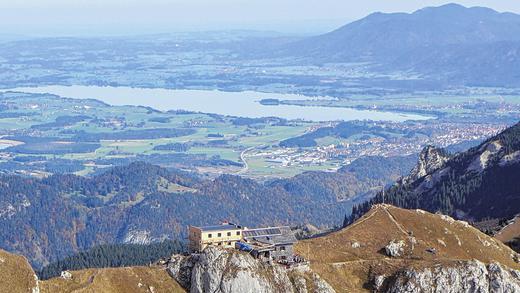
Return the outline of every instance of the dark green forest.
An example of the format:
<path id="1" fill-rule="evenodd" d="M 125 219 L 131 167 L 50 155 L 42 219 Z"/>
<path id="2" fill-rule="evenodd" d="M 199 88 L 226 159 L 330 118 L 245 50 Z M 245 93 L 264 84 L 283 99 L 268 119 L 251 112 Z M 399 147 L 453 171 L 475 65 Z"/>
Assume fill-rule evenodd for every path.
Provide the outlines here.
<path id="1" fill-rule="evenodd" d="M 143 266 L 148 265 L 162 259 L 166 259 L 172 255 L 186 252 L 186 248 L 183 242 L 168 240 L 162 242 L 145 245 L 133 244 L 122 244 L 100 245 L 88 250 L 67 257 L 63 259 L 49 264 L 37 272 L 38 277 L 43 280 L 59 276 L 62 271 L 71 270 L 79 270 L 89 268 L 124 267 L 129 266 Z"/>

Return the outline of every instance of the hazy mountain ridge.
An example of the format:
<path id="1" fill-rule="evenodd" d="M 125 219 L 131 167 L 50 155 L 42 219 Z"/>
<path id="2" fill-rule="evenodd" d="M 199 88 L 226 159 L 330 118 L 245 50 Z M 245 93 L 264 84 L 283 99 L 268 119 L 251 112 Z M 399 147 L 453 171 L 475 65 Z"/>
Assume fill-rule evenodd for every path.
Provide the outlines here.
<path id="1" fill-rule="evenodd" d="M 509 13 L 499 13 L 489 8 L 477 7 L 468 8 L 454 3 L 438 7 L 428 7 L 409 14 L 405 13 L 374 13 L 364 18 L 346 25 L 332 32 L 292 43 L 280 50 L 281 54 L 295 55 L 305 62 L 318 63 L 343 62 L 362 62 L 368 64 L 371 71 L 382 73 L 400 72 L 416 74 L 419 79 L 453 85 L 481 85 L 510 87 L 519 85 L 517 69 L 520 61 L 520 15 Z"/>

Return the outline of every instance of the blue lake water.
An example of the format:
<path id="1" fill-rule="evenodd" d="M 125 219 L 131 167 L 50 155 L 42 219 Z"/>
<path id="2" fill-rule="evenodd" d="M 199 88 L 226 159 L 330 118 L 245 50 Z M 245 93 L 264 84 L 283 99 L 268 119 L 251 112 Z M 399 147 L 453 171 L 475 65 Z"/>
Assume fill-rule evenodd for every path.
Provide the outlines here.
<path id="1" fill-rule="evenodd" d="M 83 99 L 90 98 L 99 100 L 111 105 L 125 105 L 148 106 L 162 111 L 173 110 L 183 110 L 234 116 L 249 117 L 254 118 L 272 116 L 290 119 L 302 119 L 311 121 L 362 120 L 381 120 L 399 122 L 409 120 L 425 120 L 435 118 L 416 114 L 400 113 L 366 110 L 360 110 L 348 108 L 310 106 L 282 105 L 272 106 L 259 104 L 259 99 L 274 98 L 282 100 L 330 99 L 330 97 L 308 97 L 300 95 L 256 92 L 252 91 L 234 92 L 227 92 L 215 90 L 187 90 L 155 89 L 124 87 L 76 86 L 46 86 L 9 89 L 13 91 L 18 91 L 32 93 L 48 93 L 70 98 Z"/>

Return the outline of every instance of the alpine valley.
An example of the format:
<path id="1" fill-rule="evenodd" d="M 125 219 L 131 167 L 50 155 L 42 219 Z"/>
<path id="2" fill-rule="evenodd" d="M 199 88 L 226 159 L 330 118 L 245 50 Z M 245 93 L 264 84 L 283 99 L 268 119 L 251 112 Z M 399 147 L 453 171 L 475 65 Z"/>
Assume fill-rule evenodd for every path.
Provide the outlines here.
<path id="1" fill-rule="evenodd" d="M 13 36 L 0 34 L 0 292 L 191 292 L 195 293 L 312 292 L 471 292 L 520 293 L 520 55 L 520 15 L 486 8 L 448 4 L 437 7 L 426 7 L 410 13 L 374 13 L 333 30 L 315 35 L 242 30 L 199 32 L 178 32 L 125 36 Z"/>

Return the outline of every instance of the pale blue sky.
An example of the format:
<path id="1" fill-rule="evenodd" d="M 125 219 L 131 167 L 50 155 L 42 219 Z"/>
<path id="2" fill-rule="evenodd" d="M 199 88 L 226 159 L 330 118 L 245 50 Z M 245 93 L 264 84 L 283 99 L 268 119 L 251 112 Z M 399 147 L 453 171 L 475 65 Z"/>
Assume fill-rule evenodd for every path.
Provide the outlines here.
<path id="1" fill-rule="evenodd" d="M 296 32 L 315 33 L 327 31 L 376 11 L 389 12 L 410 12 L 426 6 L 436 6 L 452 2 L 468 6 L 485 6 L 501 11 L 520 12 L 520 0 L 483 0 L 465 1 L 413 0 L 239 0 L 29 0 L 0 0 L 0 34 L 29 34 L 38 35 L 61 34 L 128 34 L 159 33 L 179 31 L 236 29 L 274 30 L 284 32 Z"/>

